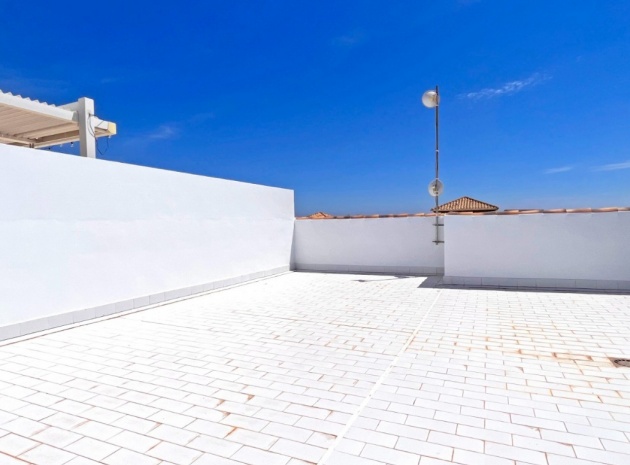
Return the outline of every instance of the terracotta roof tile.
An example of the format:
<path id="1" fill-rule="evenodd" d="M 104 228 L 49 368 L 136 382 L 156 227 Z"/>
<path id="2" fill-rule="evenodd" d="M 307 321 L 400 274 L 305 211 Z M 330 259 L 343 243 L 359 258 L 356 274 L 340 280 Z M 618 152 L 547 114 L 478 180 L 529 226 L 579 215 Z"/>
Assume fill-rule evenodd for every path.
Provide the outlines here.
<path id="1" fill-rule="evenodd" d="M 441 213 L 460 212 L 477 212 L 496 211 L 499 207 L 465 196 L 446 203 L 432 209 L 432 211 Z"/>
<path id="2" fill-rule="evenodd" d="M 308 216 L 304 218 L 313 219 L 320 219 L 333 218 L 333 215 L 328 214 L 320 211 L 321 212 L 317 212 L 309 216 Z"/>

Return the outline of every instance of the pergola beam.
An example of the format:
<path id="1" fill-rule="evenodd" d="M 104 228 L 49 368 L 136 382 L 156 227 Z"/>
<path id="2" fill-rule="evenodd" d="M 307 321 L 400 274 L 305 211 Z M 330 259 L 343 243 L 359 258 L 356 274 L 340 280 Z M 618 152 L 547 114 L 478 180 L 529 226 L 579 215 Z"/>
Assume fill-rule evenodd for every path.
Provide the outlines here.
<path id="1" fill-rule="evenodd" d="M 57 125 L 23 132 L 18 133 L 19 137 L 27 138 L 33 140 L 38 140 L 38 141 L 47 136 L 53 135 L 63 131 L 67 132 L 69 128 L 70 129 L 75 129 L 77 125 L 70 125 L 67 123 Z"/>
<path id="2" fill-rule="evenodd" d="M 0 91 L 0 143 L 5 143 L 40 148 L 70 142 L 80 141 L 80 156 L 91 158 L 96 158 L 96 138 L 115 135 L 117 131 L 116 124 L 97 118 L 94 113 L 94 100 L 83 97 L 76 102 L 57 107 Z"/>
<path id="3" fill-rule="evenodd" d="M 33 143 L 30 139 L 18 136 L 8 134 L 0 133 L 0 139 L 4 140 L 10 143 L 17 143 L 21 145 L 25 145 L 29 146 L 33 145 Z"/>
<path id="4" fill-rule="evenodd" d="M 73 112 L 60 107 L 57 107 L 17 96 L 0 92 L 0 105 L 14 108 L 40 115 L 43 115 L 65 121 L 77 121 L 77 115 Z"/>

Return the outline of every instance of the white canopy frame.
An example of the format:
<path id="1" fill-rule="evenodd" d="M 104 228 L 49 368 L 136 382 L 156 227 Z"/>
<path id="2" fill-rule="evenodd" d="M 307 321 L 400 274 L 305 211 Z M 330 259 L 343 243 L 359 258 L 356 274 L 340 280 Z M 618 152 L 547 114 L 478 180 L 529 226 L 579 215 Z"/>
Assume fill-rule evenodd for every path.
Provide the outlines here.
<path id="1" fill-rule="evenodd" d="M 116 124 L 97 118 L 94 113 L 94 100 L 84 97 L 75 102 L 60 106 L 56 106 L 0 91 L 0 143 L 36 148 L 41 148 L 76 141 L 80 141 L 80 155 L 91 158 L 96 158 L 96 139 L 100 137 L 108 137 L 117 134 Z"/>

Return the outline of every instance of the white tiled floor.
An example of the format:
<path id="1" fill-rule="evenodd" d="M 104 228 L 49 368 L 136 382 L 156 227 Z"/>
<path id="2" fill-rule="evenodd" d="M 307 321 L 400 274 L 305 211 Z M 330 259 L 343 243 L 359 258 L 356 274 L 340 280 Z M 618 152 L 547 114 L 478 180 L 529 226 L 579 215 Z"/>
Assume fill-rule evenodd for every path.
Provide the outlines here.
<path id="1" fill-rule="evenodd" d="M 419 288 L 424 278 L 294 273 L 129 315 L 0 346 L 0 464 L 83 465 L 101 463 L 112 465 L 226 465 L 230 464 L 275 465 L 321 464 L 334 465 L 438 465 L 442 464 L 553 465 L 630 465 L 630 369 L 612 367 L 607 357 L 630 356 L 630 295 L 614 295 Z"/>

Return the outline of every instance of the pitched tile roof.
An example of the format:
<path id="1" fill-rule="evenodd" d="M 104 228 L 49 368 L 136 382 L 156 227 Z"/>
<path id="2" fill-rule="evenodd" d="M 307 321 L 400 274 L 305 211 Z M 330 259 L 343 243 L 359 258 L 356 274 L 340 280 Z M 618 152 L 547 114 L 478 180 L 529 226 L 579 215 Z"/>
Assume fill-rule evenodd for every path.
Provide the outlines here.
<path id="1" fill-rule="evenodd" d="M 323 212 L 320 211 L 306 217 L 306 218 L 311 219 L 321 219 L 334 218 L 334 216 L 327 213 Z"/>
<path id="2" fill-rule="evenodd" d="M 483 212 L 496 211 L 499 207 L 465 196 L 458 199 L 445 203 L 434 208 L 431 210 L 442 213 L 459 212 Z"/>

